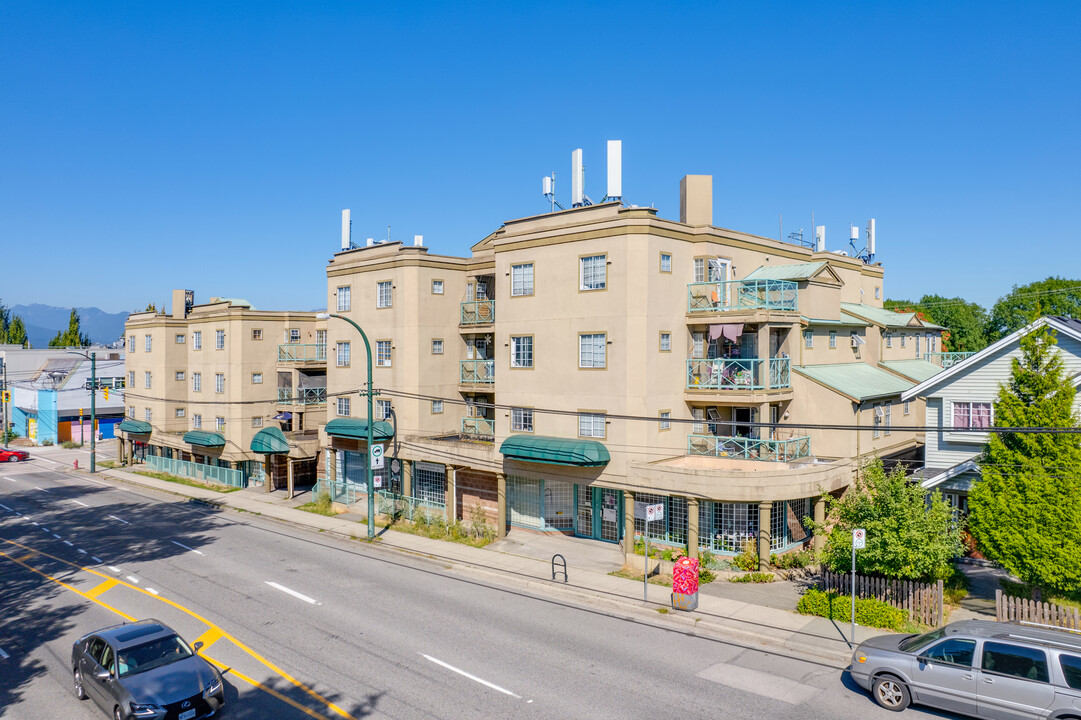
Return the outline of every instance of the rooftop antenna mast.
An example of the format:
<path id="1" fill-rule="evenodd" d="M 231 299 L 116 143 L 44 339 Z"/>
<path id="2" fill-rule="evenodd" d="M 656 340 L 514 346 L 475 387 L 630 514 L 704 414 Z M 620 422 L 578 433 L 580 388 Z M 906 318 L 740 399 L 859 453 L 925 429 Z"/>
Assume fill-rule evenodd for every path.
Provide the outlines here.
<path id="1" fill-rule="evenodd" d="M 859 249 L 856 244 L 860 237 L 860 229 L 854 226 L 850 226 L 850 245 L 853 251 L 853 256 L 860 259 L 869 265 L 872 262 L 876 251 L 876 222 L 874 218 L 871 218 L 868 223 L 866 234 L 866 245 L 863 249 Z"/>
<path id="2" fill-rule="evenodd" d="M 351 211 L 345 208 L 342 212 L 342 226 L 341 249 L 343 251 L 360 248 L 360 247 L 351 241 Z"/>
<path id="3" fill-rule="evenodd" d="M 554 170 L 551 175 L 542 177 L 542 187 L 543 195 L 551 202 L 551 212 L 554 213 L 556 206 L 561 210 L 565 209 L 555 198 L 555 181 L 556 175 Z"/>

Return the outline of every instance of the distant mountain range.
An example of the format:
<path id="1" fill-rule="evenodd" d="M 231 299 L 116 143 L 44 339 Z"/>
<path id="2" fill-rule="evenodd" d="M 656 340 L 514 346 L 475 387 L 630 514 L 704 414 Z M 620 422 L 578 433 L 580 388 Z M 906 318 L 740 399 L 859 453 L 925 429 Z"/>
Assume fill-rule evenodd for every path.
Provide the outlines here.
<path id="1" fill-rule="evenodd" d="M 30 343 L 36 348 L 46 348 L 49 342 L 58 332 L 67 329 L 72 308 L 51 306 L 36 303 L 28 305 L 15 305 L 10 308 L 12 316 L 18 315 L 23 319 Z M 107 313 L 96 307 L 77 307 L 82 332 L 90 337 L 92 342 L 108 345 L 115 342 L 123 336 L 125 322 L 129 313 Z"/>

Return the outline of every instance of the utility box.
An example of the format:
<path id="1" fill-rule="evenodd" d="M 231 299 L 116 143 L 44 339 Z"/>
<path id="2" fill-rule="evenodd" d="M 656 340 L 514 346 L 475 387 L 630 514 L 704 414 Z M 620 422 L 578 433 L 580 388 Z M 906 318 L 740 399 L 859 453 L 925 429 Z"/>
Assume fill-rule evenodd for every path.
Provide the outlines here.
<path id="1" fill-rule="evenodd" d="M 673 608 L 688 611 L 695 610 L 698 605 L 699 577 L 699 561 L 693 558 L 681 557 L 673 565 L 672 604 Z"/>

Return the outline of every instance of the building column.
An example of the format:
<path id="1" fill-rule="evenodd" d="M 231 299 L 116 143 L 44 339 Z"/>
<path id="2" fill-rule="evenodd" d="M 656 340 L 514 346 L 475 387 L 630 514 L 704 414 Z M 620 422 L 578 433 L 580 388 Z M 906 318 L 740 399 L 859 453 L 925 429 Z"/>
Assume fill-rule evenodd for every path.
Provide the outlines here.
<path id="1" fill-rule="evenodd" d="M 456 477 L 458 466 L 447 465 L 445 498 L 446 514 L 448 524 L 452 523 L 457 519 L 456 504 Z"/>
<path id="2" fill-rule="evenodd" d="M 759 529 L 758 542 L 759 570 L 763 572 L 769 571 L 771 535 L 770 537 L 772 501 L 761 501 L 759 504 Z"/>
<path id="3" fill-rule="evenodd" d="M 272 491 L 272 483 L 273 461 L 274 455 L 270 454 L 265 454 L 263 463 L 264 473 L 264 492 L 268 493 Z"/>
<path id="4" fill-rule="evenodd" d="M 689 558 L 699 558 L 699 500 L 696 498 L 687 498 L 687 541 L 688 547 L 687 552 Z"/>
<path id="5" fill-rule="evenodd" d="M 822 525 L 825 521 L 826 513 L 826 501 L 824 496 L 820 496 L 815 499 L 813 514 L 814 521 L 818 527 L 822 527 Z M 813 548 L 816 553 L 821 552 L 825 548 L 826 535 L 824 529 L 816 533 L 813 539 Z"/>
<path id="6" fill-rule="evenodd" d="M 624 491 L 624 541 L 625 563 L 630 565 L 635 556 L 635 509 L 634 494 L 628 491 Z"/>
<path id="7" fill-rule="evenodd" d="M 756 357 L 761 358 L 760 377 L 761 385 L 768 389 L 771 387 L 770 382 L 769 363 L 770 353 L 770 329 L 767 323 L 760 323 L 756 335 Z"/>
<path id="8" fill-rule="evenodd" d="M 414 468 L 413 467 L 413 461 L 403 461 L 402 466 L 402 485 L 401 492 L 404 497 L 412 497 L 412 484 Z"/>
<path id="9" fill-rule="evenodd" d="M 506 538 L 507 510 L 506 473 L 497 473 L 497 539 L 501 539 Z"/>
<path id="10" fill-rule="evenodd" d="M 287 467 L 287 480 L 288 498 L 293 500 L 294 494 L 294 464 L 291 458 L 286 457 Z"/>
<path id="11" fill-rule="evenodd" d="M 326 481 L 329 483 L 336 481 L 336 452 L 333 447 L 328 447 L 321 449 L 325 453 L 324 457 L 325 461 L 324 473 Z"/>
<path id="12" fill-rule="evenodd" d="M 119 467 L 124 465 L 124 458 L 125 442 L 123 438 L 117 436 L 117 459 Z"/>

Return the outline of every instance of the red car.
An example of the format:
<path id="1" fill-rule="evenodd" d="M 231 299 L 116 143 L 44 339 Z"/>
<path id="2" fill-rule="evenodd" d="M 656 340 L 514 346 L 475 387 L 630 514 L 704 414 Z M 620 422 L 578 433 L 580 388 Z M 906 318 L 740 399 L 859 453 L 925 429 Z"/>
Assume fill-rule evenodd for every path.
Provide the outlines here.
<path id="1" fill-rule="evenodd" d="M 4 449 L 0 448 L 0 462 L 16 462 L 29 460 L 30 456 L 28 452 L 22 450 L 12 449 Z"/>

